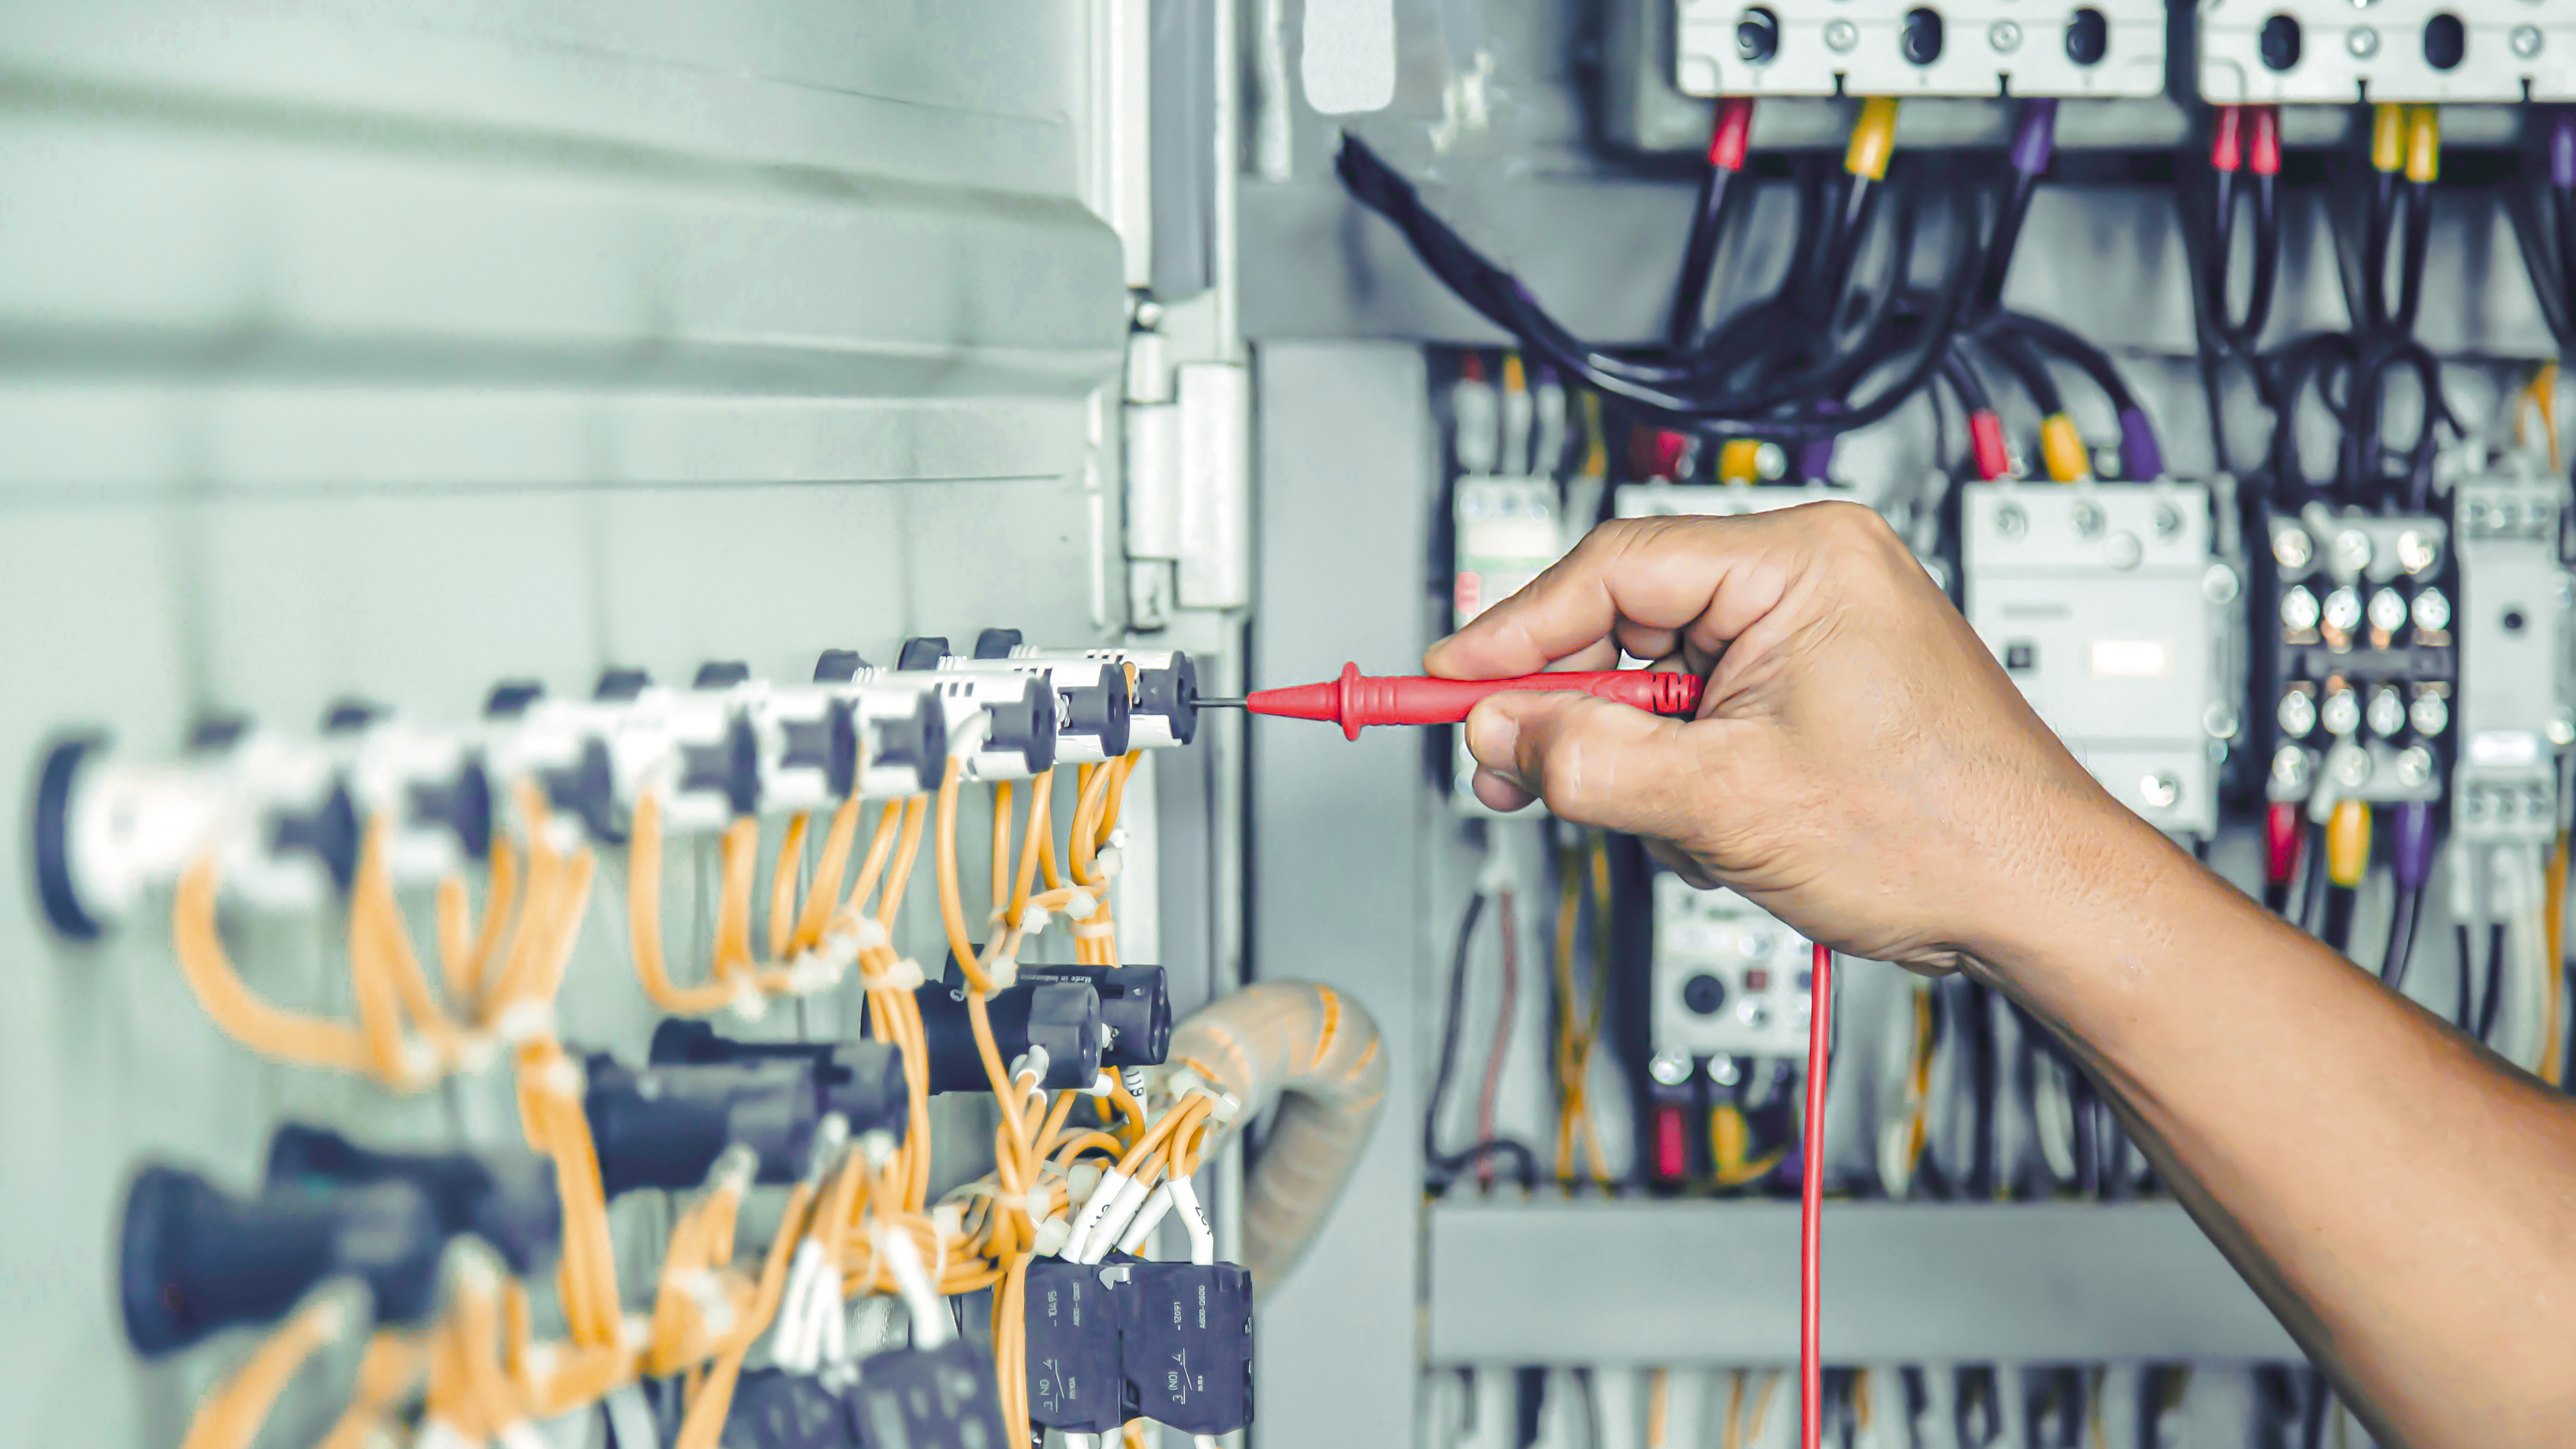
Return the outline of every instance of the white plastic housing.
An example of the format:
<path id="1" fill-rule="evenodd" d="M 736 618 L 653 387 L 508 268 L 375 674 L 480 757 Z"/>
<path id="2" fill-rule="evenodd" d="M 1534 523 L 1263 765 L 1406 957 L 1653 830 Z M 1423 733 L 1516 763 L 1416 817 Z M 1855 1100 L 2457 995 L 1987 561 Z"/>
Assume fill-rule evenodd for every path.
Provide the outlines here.
<path id="1" fill-rule="evenodd" d="M 934 683 L 946 708 L 951 757 L 959 760 L 963 779 L 977 782 L 1030 779 L 1037 773 L 1021 748 L 994 745 L 991 738 L 990 712 L 1025 705 L 1033 692 L 1046 690 L 1046 683 L 1036 675 L 1011 671 L 967 672 L 941 671 Z M 891 679 L 908 677 L 899 671 Z"/>
<path id="2" fill-rule="evenodd" d="M 1719 1056 L 1795 1056 L 1807 1044 L 1812 962 L 1811 944 L 1757 906 L 1728 890 L 1698 891 L 1677 875 L 1659 872 L 1654 881 L 1654 926 L 1650 1005 L 1651 1037 L 1655 1051 L 1702 1059 Z"/>
<path id="3" fill-rule="evenodd" d="M 943 673 L 998 673 L 1039 679 L 1054 693 L 1057 724 L 1056 762 L 1060 764 L 1098 764 L 1123 753 L 1099 732 L 1084 730 L 1075 724 L 1067 690 L 1091 690 L 1108 684 L 1124 699 L 1131 693 L 1122 668 L 1114 661 L 1102 658 L 1060 659 L 1015 655 L 999 659 L 977 659 L 954 655 L 942 657 L 938 667 Z"/>
<path id="4" fill-rule="evenodd" d="M 71 891 L 83 913 L 103 927 L 130 915 L 147 891 L 170 883 L 223 832 L 231 804 L 227 774 L 214 762 L 128 763 L 106 760 L 102 748 L 93 748 L 73 782 L 65 815 L 65 863 Z"/>
<path id="5" fill-rule="evenodd" d="M 424 730 L 396 717 L 372 722 L 359 733 L 347 760 L 346 783 L 361 827 L 379 816 L 389 822 L 384 851 L 387 870 L 398 885 L 430 884 L 464 867 L 468 858 L 464 842 L 447 821 L 422 818 L 415 809 L 414 789 L 424 785 L 450 789 L 474 764 L 471 744 L 461 735 Z"/>
<path id="6" fill-rule="evenodd" d="M 2400 102 L 2515 102 L 2576 99 L 2576 7 L 2559 0 L 2319 0 L 2199 0 L 2197 69 L 2201 98 L 2213 104 Z M 2446 71 L 2427 60 L 2427 28 L 2443 15 L 2458 20 L 2464 33 L 2461 59 Z M 2264 59 L 2263 30 L 2278 16 L 2297 22 L 2300 37 L 2296 62 L 2277 71 Z"/>
<path id="7" fill-rule="evenodd" d="M 2566 482 L 2527 471 L 2462 479 L 2455 485 L 2454 540 L 2459 566 L 2459 598 L 2455 629 L 2459 640 L 2458 757 L 2453 784 L 2453 833 L 2462 842 L 2546 844 L 2557 834 L 2558 758 L 2576 737 L 2576 719 L 2566 704 L 2570 581 L 2557 556 L 2561 519 L 2568 500 Z"/>
<path id="8" fill-rule="evenodd" d="M 2154 98 L 2165 91 L 2167 16 L 2161 0 L 1677 0 L 1676 83 L 1688 95 L 1807 96 Z M 1904 44 L 1910 17 L 1919 10 L 1938 16 L 1942 39 L 1938 55 L 1922 66 L 1908 59 Z M 1776 17 L 1776 51 L 1766 59 L 1748 58 L 1738 31 L 1756 9 Z M 2099 59 L 2085 65 L 2070 54 L 2069 31 L 2086 10 L 2099 17 L 2103 44 Z"/>

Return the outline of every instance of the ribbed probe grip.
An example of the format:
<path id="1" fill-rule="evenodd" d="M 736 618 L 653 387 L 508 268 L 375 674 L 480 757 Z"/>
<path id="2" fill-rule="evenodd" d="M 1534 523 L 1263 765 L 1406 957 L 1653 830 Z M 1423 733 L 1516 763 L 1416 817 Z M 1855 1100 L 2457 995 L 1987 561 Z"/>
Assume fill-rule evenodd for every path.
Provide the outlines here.
<path id="1" fill-rule="evenodd" d="M 1688 716 L 1696 710 L 1704 687 L 1700 677 L 1679 672 L 1626 670 L 1544 673 L 1504 679 L 1474 681 L 1411 677 L 1372 677 L 1360 675 L 1355 664 L 1347 664 L 1337 680 L 1252 693 L 1246 703 L 1252 713 L 1329 721 L 1340 724 L 1347 738 L 1354 739 L 1368 725 L 1456 723 L 1463 720 L 1479 700 L 1499 691 L 1583 692 L 1662 715 Z"/>

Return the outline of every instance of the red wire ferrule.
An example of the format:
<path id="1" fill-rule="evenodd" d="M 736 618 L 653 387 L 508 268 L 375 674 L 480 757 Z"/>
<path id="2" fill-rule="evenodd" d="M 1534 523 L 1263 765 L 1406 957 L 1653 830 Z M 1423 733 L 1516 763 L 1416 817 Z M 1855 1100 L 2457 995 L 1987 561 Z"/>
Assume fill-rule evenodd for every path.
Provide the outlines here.
<path id="1" fill-rule="evenodd" d="M 2269 105 L 2246 108 L 2252 111 L 2250 143 L 2248 147 L 2248 165 L 2253 174 L 2264 177 L 2278 176 L 2281 163 L 2281 148 L 2279 107 Z"/>
<path id="2" fill-rule="evenodd" d="M 2277 802 L 2269 807 L 2266 819 L 2266 883 L 2276 886 L 2286 886 L 2296 873 L 2303 850 L 2304 836 L 2299 808 L 2295 803 Z"/>
<path id="3" fill-rule="evenodd" d="M 2007 477 L 2012 469 L 2002 418 L 1990 409 L 1971 412 L 1969 423 L 1973 463 L 1981 480 L 1994 481 Z"/>
<path id="4" fill-rule="evenodd" d="M 2221 106 L 2216 109 L 2210 156 L 2212 168 L 2221 172 L 2232 173 L 2240 169 L 2243 161 L 2242 132 L 2242 108 L 2235 106 Z"/>
<path id="5" fill-rule="evenodd" d="M 1752 97 L 1725 97 L 1718 100 L 1707 160 L 1712 167 L 1731 172 L 1740 172 L 1746 163 L 1754 104 Z"/>

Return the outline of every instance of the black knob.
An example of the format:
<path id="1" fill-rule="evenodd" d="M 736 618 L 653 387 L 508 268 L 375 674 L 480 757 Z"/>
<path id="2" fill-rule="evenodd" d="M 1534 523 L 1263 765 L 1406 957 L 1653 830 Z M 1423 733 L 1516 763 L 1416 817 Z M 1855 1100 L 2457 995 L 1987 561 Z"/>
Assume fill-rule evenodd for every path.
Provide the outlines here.
<path id="1" fill-rule="evenodd" d="M 2076 10 L 2070 18 L 2065 31 L 2065 53 L 2074 64 L 2086 67 L 2098 65 L 2108 55 L 2109 29 L 2107 18 L 2099 9 L 2084 7 Z"/>
<path id="2" fill-rule="evenodd" d="M 1736 48 L 1740 59 L 1751 64 L 1766 64 L 1776 57 L 1779 43 L 1780 27 L 1776 13 L 1768 7 L 1757 6 L 1746 10 L 1739 19 L 1735 34 Z"/>
<path id="3" fill-rule="evenodd" d="M 2458 67 L 2465 57 L 2466 37 L 2464 23 L 2455 13 L 2444 12 L 2433 15 L 2426 23 L 2423 35 L 2423 51 L 2427 63 L 2436 70 L 2449 71 Z"/>
<path id="4" fill-rule="evenodd" d="M 819 655 L 813 674 L 813 683 L 848 683 L 855 679 L 859 671 L 869 667 L 863 657 L 855 650 L 829 649 Z"/>
<path id="5" fill-rule="evenodd" d="M 949 653 L 948 642 L 944 636 L 916 636 L 905 641 L 900 648 L 897 667 L 901 671 L 921 671 L 934 670 Z"/>
<path id="6" fill-rule="evenodd" d="M 1724 981 L 1714 974 L 1701 973 L 1693 976 L 1684 983 L 1682 990 L 1682 1002 L 1689 1011 L 1702 1016 L 1714 1015 L 1722 1008 L 1728 993 Z"/>
<path id="7" fill-rule="evenodd" d="M 2265 21 L 2258 34 L 2258 52 L 2265 66 L 2275 72 L 2286 72 L 2298 66 L 2303 48 L 2303 34 L 2301 24 L 2295 17 L 2285 14 L 2275 14 Z"/>
<path id="8" fill-rule="evenodd" d="M 1927 7 L 1918 7 L 1907 12 L 1902 23 L 1900 39 L 1900 52 L 1908 62 L 1917 66 L 1929 66 L 1940 58 L 1944 45 L 1944 23 L 1939 13 Z"/>

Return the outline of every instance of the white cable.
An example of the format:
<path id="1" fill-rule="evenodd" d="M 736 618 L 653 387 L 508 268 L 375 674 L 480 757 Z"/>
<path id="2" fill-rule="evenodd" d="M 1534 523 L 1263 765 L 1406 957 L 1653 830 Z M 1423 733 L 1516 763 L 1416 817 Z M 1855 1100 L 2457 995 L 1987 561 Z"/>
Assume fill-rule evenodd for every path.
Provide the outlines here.
<path id="1" fill-rule="evenodd" d="M 1502 395 L 1502 450 L 1498 472 L 1520 476 L 1532 472 L 1530 448 L 1533 424 L 1534 401 L 1525 387 L 1520 389 L 1506 389 Z"/>
<path id="2" fill-rule="evenodd" d="M 876 1224 L 872 1234 L 893 1275 L 912 1322 L 915 1347 L 926 1350 L 941 1348 L 955 1337 L 953 1327 L 936 1294 L 909 1233 L 887 1230 L 883 1224 Z"/>
<path id="3" fill-rule="evenodd" d="M 1540 477 L 1553 478 L 1563 464 L 1568 424 L 1568 396 L 1563 386 L 1551 379 L 1532 389 L 1536 405 L 1537 429 L 1531 471 Z"/>
<path id="4" fill-rule="evenodd" d="M 1087 1264 L 1101 1261 L 1154 1188 L 1147 1177 L 1140 1176 L 1129 1181 L 1085 1239 L 1084 1251 L 1074 1260 Z"/>
<path id="5" fill-rule="evenodd" d="M 1194 1187 L 1189 1177 L 1174 1175 L 1169 1181 L 1171 1205 L 1178 1212 L 1190 1239 L 1190 1262 L 1195 1265 L 1211 1265 L 1216 1261 L 1214 1236 L 1205 1211 L 1196 1196 Z"/>
<path id="6" fill-rule="evenodd" d="M 1130 1254 L 1137 1254 L 1172 1207 L 1172 1196 L 1169 1183 L 1158 1186 L 1146 1199 L 1117 1242 L 1118 1251 Z"/>

